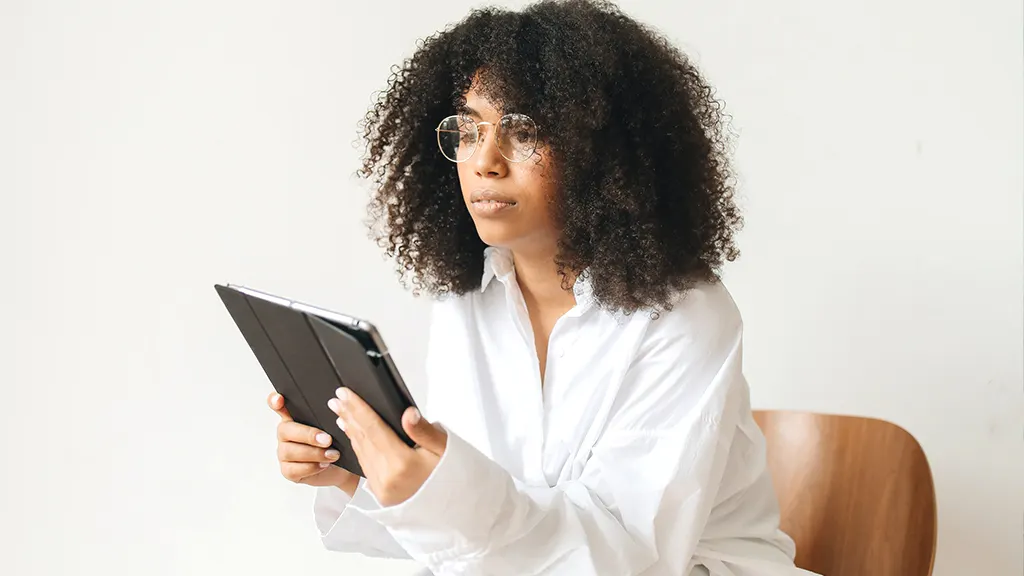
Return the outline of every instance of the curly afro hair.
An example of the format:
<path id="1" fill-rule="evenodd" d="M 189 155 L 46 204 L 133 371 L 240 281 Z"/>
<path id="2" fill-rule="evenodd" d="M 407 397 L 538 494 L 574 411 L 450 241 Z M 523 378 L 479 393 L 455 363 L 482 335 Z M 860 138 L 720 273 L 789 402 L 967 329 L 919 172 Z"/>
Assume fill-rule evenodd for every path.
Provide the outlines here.
<path id="1" fill-rule="evenodd" d="M 475 10 L 460 22 L 420 42 L 413 56 L 394 69 L 387 86 L 360 125 L 368 148 L 358 175 L 374 183 L 369 209 L 373 236 L 395 262 L 403 282 L 411 272 L 415 292 L 464 294 L 480 287 L 485 248 L 461 196 L 456 166 L 440 154 L 434 133 L 439 121 L 465 104 L 464 95 L 477 75 L 483 93 L 499 110 L 525 113 L 533 117 L 558 173 L 559 191 L 550 208 L 561 233 L 556 261 L 565 285 L 579 272 L 588 275 L 597 305 L 629 313 L 641 309 L 664 310 L 698 281 L 717 281 L 721 266 L 739 256 L 733 237 L 743 222 L 734 201 L 721 104 L 695 66 L 663 37 L 605 2 L 585 0 L 542 1 L 517 12 L 492 8 Z"/>

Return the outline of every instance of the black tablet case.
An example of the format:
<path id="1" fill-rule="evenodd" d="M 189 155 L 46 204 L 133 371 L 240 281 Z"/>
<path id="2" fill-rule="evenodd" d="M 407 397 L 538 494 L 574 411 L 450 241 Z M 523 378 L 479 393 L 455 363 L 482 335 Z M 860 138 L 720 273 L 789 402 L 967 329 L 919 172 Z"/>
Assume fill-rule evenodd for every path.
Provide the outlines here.
<path id="1" fill-rule="evenodd" d="M 224 305 L 267 375 L 274 389 L 285 398 L 285 404 L 295 421 L 327 432 L 333 439 L 332 447 L 342 454 L 335 464 L 357 475 L 364 475 L 347 437 L 336 425 L 337 415 L 326 405 L 341 385 L 350 388 L 370 405 L 408 446 L 415 445 L 401 427 L 401 416 L 408 407 L 414 405 L 412 398 L 395 381 L 370 338 L 358 331 L 280 304 L 249 295 L 230 287 L 217 284 L 215 288 Z"/>

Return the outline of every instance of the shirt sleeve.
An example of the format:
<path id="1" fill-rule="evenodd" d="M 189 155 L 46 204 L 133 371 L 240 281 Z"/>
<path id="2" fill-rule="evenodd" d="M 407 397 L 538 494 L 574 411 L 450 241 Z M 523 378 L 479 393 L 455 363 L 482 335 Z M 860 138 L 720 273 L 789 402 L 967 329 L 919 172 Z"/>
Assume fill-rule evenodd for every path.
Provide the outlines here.
<path id="1" fill-rule="evenodd" d="M 372 517 L 372 511 L 380 509 L 380 505 L 369 489 L 365 478 L 361 478 L 352 498 L 338 487 L 317 487 L 313 506 L 314 520 L 322 542 L 326 549 L 339 552 L 358 553 L 370 557 L 410 559 L 410 555 L 388 530 L 385 526 Z M 432 309 L 428 345 L 428 352 L 438 339 L 437 306 Z M 429 416 L 431 395 L 428 391 L 424 400 L 418 404 L 424 415 Z M 432 356 L 428 353 L 428 365 Z"/>
<path id="2" fill-rule="evenodd" d="M 358 487 L 352 498 L 338 487 L 317 487 L 313 504 L 314 519 L 322 542 L 326 549 L 333 551 L 357 553 L 371 557 L 407 559 L 411 557 L 380 523 L 366 516 L 363 511 L 378 507 L 375 499 L 365 485 L 365 479 L 360 479 Z"/>
<path id="3" fill-rule="evenodd" d="M 367 516 L 381 523 L 412 556 L 437 574 L 626 576 L 637 574 L 689 574 L 716 495 L 743 408 L 747 406 L 747 388 L 742 372 L 739 320 L 713 326 L 712 334 L 689 325 L 670 327 L 668 336 L 645 339 L 617 394 L 606 428 L 595 445 L 579 479 L 552 486 L 526 486 L 452 432 L 445 452 L 431 476 L 413 497 L 398 505 L 365 511 Z"/>

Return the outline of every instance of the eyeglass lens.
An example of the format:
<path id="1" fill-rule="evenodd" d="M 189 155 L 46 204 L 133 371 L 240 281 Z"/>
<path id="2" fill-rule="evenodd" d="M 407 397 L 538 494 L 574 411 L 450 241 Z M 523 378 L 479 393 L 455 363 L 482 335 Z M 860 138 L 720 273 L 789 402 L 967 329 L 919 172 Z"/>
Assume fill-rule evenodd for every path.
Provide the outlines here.
<path id="1" fill-rule="evenodd" d="M 470 117 L 455 114 L 444 119 L 437 128 L 439 146 L 445 157 L 454 162 L 464 162 L 474 154 L 481 141 L 485 140 L 487 130 L 493 128 L 489 123 L 476 124 Z M 500 119 L 496 131 L 496 143 L 501 154 L 508 160 L 514 162 L 521 162 L 531 157 L 536 148 L 537 136 L 536 125 L 530 117 L 520 114 L 507 114 Z"/>

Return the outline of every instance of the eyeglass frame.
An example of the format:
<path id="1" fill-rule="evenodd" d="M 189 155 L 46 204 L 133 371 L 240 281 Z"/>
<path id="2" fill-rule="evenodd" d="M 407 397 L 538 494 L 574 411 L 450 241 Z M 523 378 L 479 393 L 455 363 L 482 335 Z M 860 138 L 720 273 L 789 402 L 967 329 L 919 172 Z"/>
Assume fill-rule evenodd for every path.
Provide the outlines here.
<path id="1" fill-rule="evenodd" d="M 510 113 L 502 116 L 497 123 L 482 121 L 478 122 L 467 116 L 460 114 L 450 115 L 441 120 L 435 129 L 439 149 L 444 157 L 448 160 L 454 163 L 462 163 L 467 161 L 473 157 L 482 141 L 480 137 L 481 132 L 480 127 L 485 125 L 494 127 L 492 132 L 496 138 L 500 127 L 500 123 L 506 118 L 512 116 L 517 116 L 526 118 L 530 121 L 534 128 L 534 137 L 533 148 L 529 154 L 521 160 L 513 160 L 505 155 L 500 145 L 497 146 L 498 151 L 505 160 L 514 163 L 521 163 L 526 161 L 533 157 L 537 152 L 538 143 L 537 126 L 533 118 L 525 114 L 517 113 Z M 453 160 L 444 153 L 444 149 L 441 143 L 441 125 L 450 118 L 454 118 L 465 119 L 472 123 L 477 133 L 477 141 L 472 152 L 464 160 Z M 451 130 L 444 130 L 445 133 L 456 132 Z"/>

